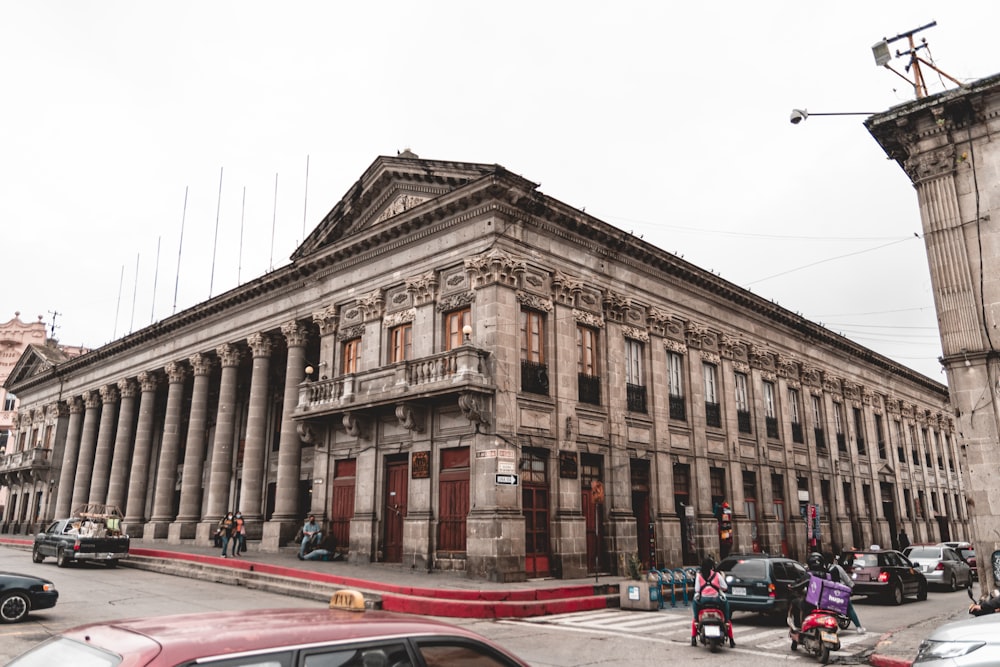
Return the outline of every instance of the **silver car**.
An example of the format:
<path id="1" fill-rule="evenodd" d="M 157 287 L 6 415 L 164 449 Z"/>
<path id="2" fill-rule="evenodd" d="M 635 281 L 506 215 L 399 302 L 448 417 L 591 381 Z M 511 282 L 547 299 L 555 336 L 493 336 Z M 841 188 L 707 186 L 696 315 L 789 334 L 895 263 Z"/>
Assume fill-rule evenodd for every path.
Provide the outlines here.
<path id="1" fill-rule="evenodd" d="M 922 667 L 983 667 L 1000 664 L 1000 614 L 992 614 L 984 616 L 946 624 L 937 629 L 926 639 L 922 642 L 913 664 Z"/>
<path id="2" fill-rule="evenodd" d="M 971 586 L 972 580 L 971 568 L 954 550 L 946 546 L 930 545 L 916 545 L 908 547 L 903 554 L 923 573 L 929 585 L 934 586 L 944 586 L 953 592 L 959 588 Z"/>

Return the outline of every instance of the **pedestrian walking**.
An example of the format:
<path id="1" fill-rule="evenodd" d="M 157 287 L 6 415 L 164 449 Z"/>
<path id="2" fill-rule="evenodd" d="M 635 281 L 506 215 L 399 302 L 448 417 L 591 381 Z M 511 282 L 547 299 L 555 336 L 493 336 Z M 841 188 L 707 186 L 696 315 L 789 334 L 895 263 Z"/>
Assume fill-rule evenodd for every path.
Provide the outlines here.
<path id="1" fill-rule="evenodd" d="M 901 528 L 898 534 L 897 538 L 900 552 L 909 547 L 911 543 L 909 538 L 905 530 Z"/>
<path id="2" fill-rule="evenodd" d="M 245 552 L 245 522 L 241 513 L 238 509 L 233 517 L 232 538 L 232 556 L 236 557 Z"/>
<path id="3" fill-rule="evenodd" d="M 222 541 L 222 551 L 221 555 L 223 558 L 227 558 L 227 550 L 232 534 L 234 522 L 234 517 L 233 512 L 230 511 L 219 521 L 219 530 Z"/>

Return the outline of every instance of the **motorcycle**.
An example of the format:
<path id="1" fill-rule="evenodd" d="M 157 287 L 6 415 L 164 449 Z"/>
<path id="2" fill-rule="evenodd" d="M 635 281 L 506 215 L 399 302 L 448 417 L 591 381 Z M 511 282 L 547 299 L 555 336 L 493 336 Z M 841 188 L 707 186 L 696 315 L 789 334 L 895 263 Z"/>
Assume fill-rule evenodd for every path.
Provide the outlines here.
<path id="1" fill-rule="evenodd" d="M 788 614 L 789 636 L 791 640 L 791 650 L 795 652 L 800 645 L 810 654 L 815 656 L 821 664 L 829 664 L 831 651 L 839 651 L 841 647 L 839 635 L 840 625 L 846 617 L 849 623 L 848 617 L 836 611 L 816 607 L 803 618 L 800 626 L 796 626 L 795 620 L 795 605 L 790 605 Z"/>
<path id="2" fill-rule="evenodd" d="M 697 642 L 709 646 L 712 653 L 717 652 L 724 641 L 731 640 L 732 635 L 731 624 L 725 618 L 725 597 L 721 595 L 716 597 L 702 596 L 699 601 L 699 607 L 697 617 L 692 622 L 692 646 L 696 646 Z"/>

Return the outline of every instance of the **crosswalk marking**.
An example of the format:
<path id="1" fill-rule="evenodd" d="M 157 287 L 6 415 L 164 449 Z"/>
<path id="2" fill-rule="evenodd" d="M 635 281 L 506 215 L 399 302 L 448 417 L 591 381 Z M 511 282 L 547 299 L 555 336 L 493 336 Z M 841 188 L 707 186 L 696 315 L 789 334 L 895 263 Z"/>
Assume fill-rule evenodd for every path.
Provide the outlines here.
<path id="1" fill-rule="evenodd" d="M 674 645 L 689 642 L 692 617 L 687 610 L 665 610 L 637 613 L 611 608 L 586 612 L 573 612 L 554 615 L 519 619 L 511 619 L 504 621 L 513 624 L 543 624 L 574 632 L 590 632 L 640 638 L 659 643 Z M 734 635 L 737 645 L 736 652 L 793 660 L 806 655 L 801 651 L 791 652 L 787 626 L 767 628 L 741 626 L 738 622 L 734 627 Z M 842 649 L 846 649 L 865 640 L 867 636 L 849 632 L 840 636 Z"/>

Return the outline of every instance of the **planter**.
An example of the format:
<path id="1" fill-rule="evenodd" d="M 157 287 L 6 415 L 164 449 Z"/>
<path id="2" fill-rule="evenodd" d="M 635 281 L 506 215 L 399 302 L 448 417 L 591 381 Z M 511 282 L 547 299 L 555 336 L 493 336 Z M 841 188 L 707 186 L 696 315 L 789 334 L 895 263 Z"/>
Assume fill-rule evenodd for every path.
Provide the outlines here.
<path id="1" fill-rule="evenodd" d="M 619 583 L 620 593 L 620 608 L 632 610 L 651 611 L 658 611 L 660 604 L 660 598 L 661 594 L 659 581 L 639 580 L 624 580 Z"/>

